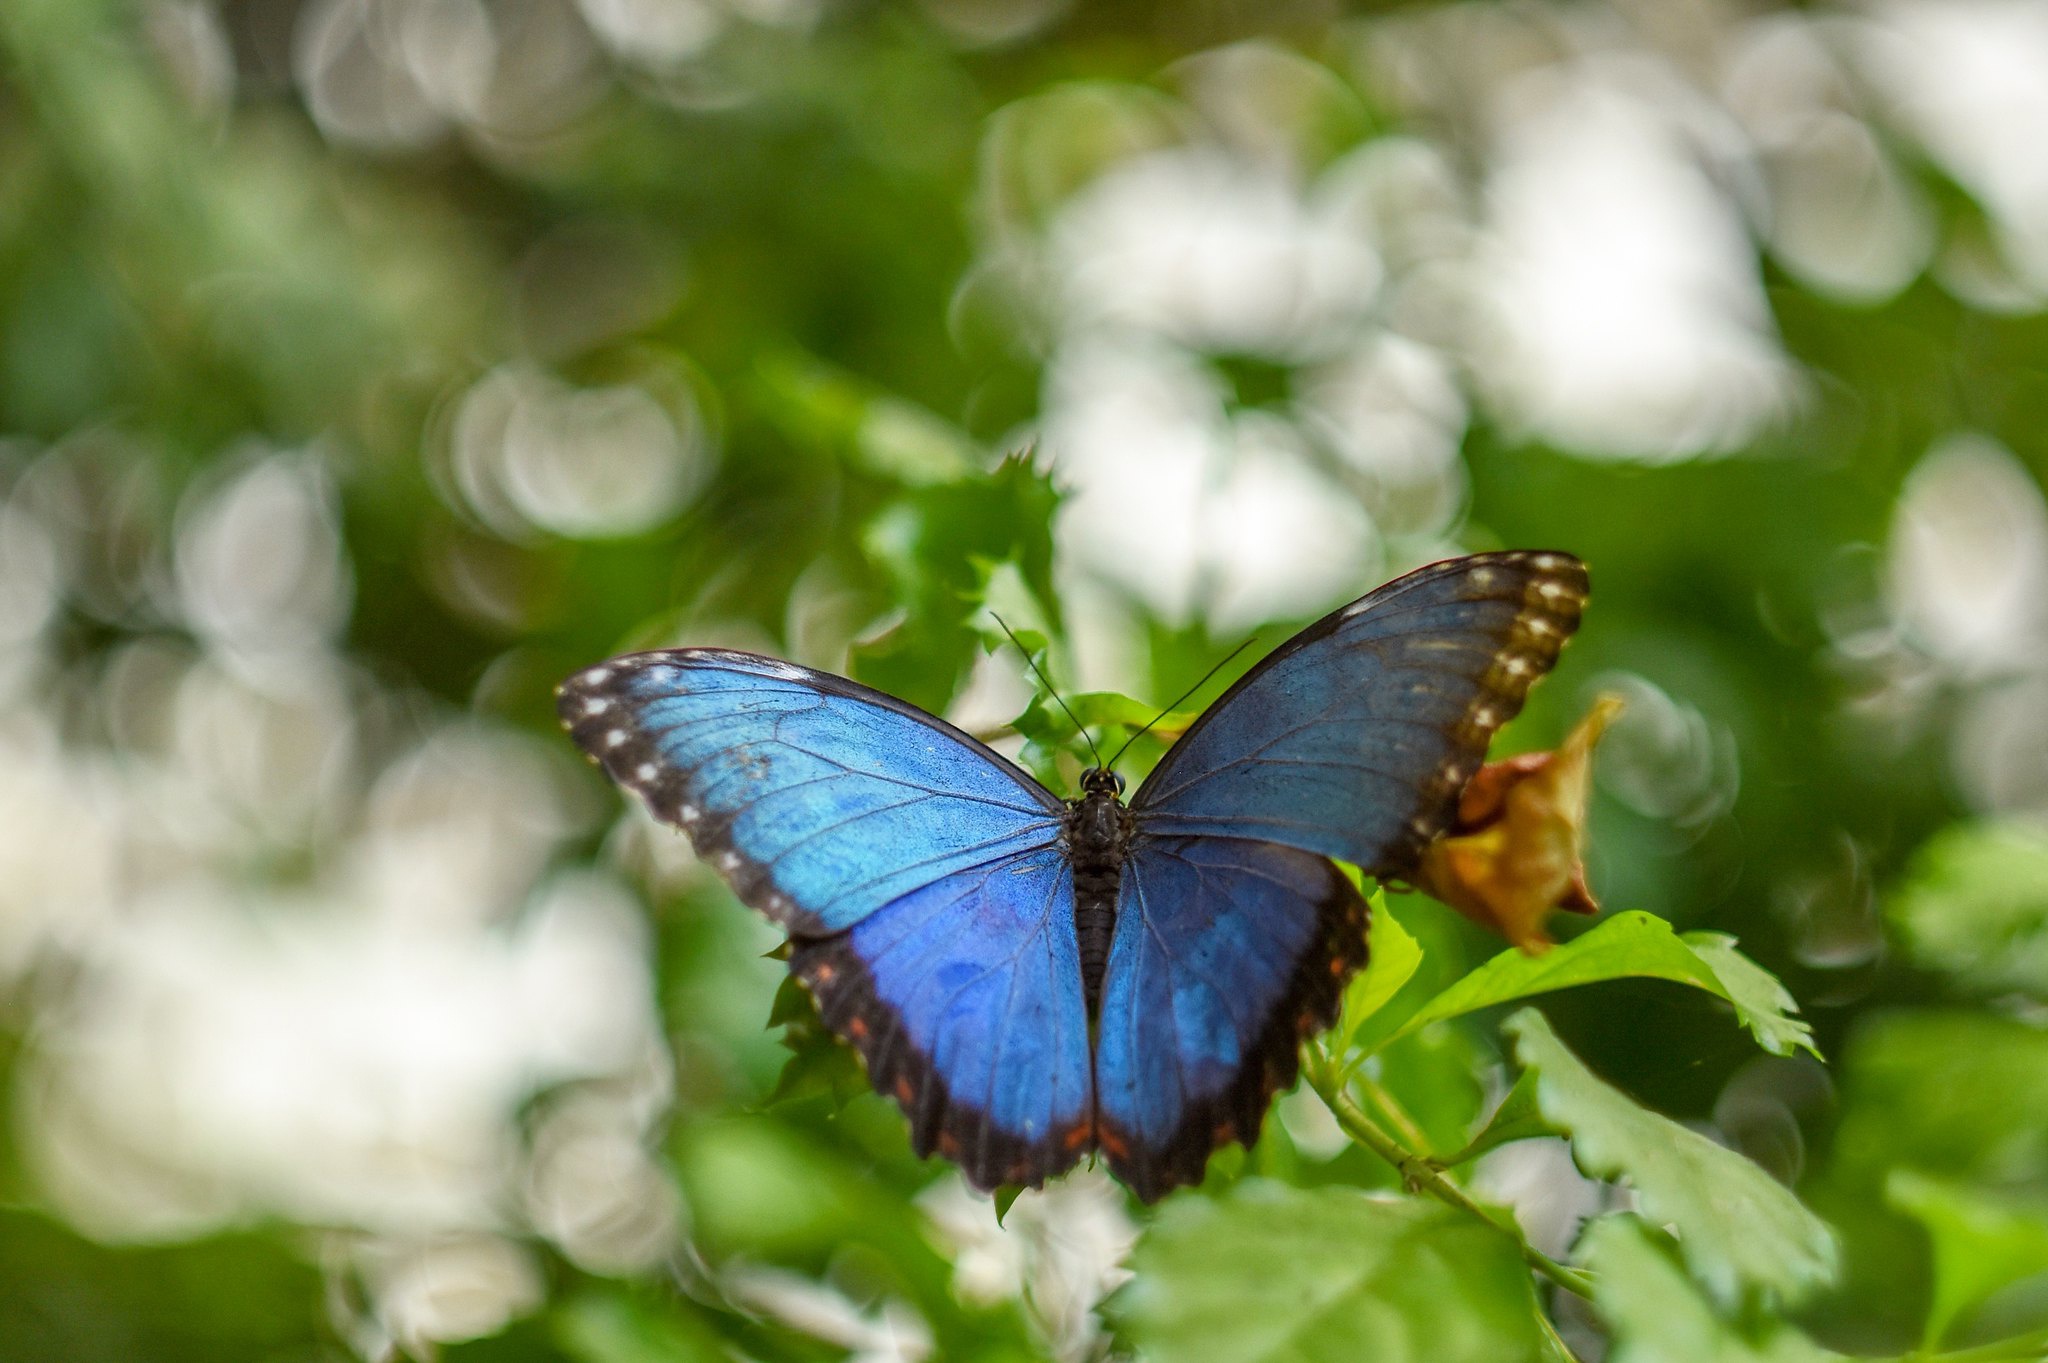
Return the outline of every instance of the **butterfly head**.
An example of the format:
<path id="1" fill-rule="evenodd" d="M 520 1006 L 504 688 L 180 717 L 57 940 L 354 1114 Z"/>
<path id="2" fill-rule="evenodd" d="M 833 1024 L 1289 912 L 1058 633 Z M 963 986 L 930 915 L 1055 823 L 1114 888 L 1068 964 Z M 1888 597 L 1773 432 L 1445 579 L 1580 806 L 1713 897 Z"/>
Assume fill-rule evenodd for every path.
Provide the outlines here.
<path id="1" fill-rule="evenodd" d="M 1119 773 L 1100 767 L 1092 767 L 1081 773 L 1080 784 L 1084 795 L 1107 794 L 1120 800 L 1125 789 L 1125 780 Z"/>

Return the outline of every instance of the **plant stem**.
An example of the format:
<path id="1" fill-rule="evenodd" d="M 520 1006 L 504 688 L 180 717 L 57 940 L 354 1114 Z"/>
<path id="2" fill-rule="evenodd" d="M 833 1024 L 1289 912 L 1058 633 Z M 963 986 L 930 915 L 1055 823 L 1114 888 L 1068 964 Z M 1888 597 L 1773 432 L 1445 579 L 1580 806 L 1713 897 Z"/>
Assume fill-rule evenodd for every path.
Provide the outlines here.
<path id="1" fill-rule="evenodd" d="M 1558 1363 L 1579 1363 L 1577 1357 L 1564 1340 L 1547 1313 L 1538 1307 L 1534 1313 L 1543 1337 L 1543 1341 Z"/>
<path id="2" fill-rule="evenodd" d="M 1398 1100 L 1380 1084 L 1366 1076 L 1354 1073 L 1350 1077 L 1349 1082 L 1358 1086 L 1370 1102 L 1375 1113 L 1393 1128 L 1396 1138 L 1404 1142 L 1422 1158 L 1429 1159 L 1431 1143 L 1419 1124 Z"/>
<path id="3" fill-rule="evenodd" d="M 1395 1167 L 1411 1190 L 1423 1193 L 1478 1218 L 1514 1237 L 1529 1267 L 1561 1288 L 1583 1297 L 1591 1297 L 1591 1278 L 1584 1272 L 1560 1263 L 1528 1244 L 1517 1228 L 1504 1224 L 1429 1163 L 1399 1143 L 1368 1116 L 1351 1097 L 1331 1081 L 1333 1070 L 1322 1058 L 1311 1052 L 1306 1072 L 1311 1084 L 1329 1107 L 1347 1134 Z"/>

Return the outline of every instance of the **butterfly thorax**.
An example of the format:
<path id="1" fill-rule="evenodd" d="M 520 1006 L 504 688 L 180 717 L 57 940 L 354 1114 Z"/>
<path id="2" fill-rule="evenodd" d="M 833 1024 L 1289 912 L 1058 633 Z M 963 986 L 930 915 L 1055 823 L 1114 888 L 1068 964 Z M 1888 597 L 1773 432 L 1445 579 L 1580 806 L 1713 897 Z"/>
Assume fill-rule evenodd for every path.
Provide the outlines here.
<path id="1" fill-rule="evenodd" d="M 1073 873 L 1075 926 L 1086 1004 L 1091 1021 L 1097 1014 L 1116 918 L 1117 898 L 1132 825 L 1132 815 L 1120 799 L 1123 781 L 1112 773 L 1093 768 L 1083 776 L 1083 796 L 1069 801 L 1064 833 Z"/>

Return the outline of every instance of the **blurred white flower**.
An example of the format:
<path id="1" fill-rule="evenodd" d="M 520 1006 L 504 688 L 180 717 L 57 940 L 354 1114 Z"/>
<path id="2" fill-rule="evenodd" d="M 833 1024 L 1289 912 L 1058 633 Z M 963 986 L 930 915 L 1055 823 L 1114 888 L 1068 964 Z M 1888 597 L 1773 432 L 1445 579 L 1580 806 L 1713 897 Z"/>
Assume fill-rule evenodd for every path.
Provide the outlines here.
<path id="1" fill-rule="evenodd" d="M 923 1363 L 932 1353 L 934 1342 L 929 1324 L 907 1303 L 892 1297 L 866 1309 L 832 1287 L 781 1269 L 742 1264 L 729 1267 L 719 1279 L 730 1298 L 805 1334 L 850 1351 L 846 1363 Z"/>
<path id="2" fill-rule="evenodd" d="M 708 471 L 708 450 L 694 398 L 681 385 L 667 384 L 660 400 L 642 384 L 577 389 L 532 366 L 515 362 L 498 368 L 478 381 L 462 399 L 449 434 L 449 470 L 456 496 L 492 531 L 509 538 L 527 538 L 533 530 L 586 539 L 633 535 L 669 520 L 699 488 Z"/>
<path id="3" fill-rule="evenodd" d="M 1389 535 L 1442 533 L 1462 509 L 1466 482 L 1460 449 L 1469 413 L 1450 363 L 1436 350 L 1392 333 L 1382 333 L 1347 355 L 1305 376 L 1301 404 L 1305 426 L 1369 484 L 1367 501 L 1380 528 Z"/>
<path id="4" fill-rule="evenodd" d="M 582 15 L 605 45 L 622 58 L 655 66 L 674 65 L 704 52 L 725 28 L 726 16 L 722 9 L 708 0 L 577 0 Z"/>
<path id="5" fill-rule="evenodd" d="M 1858 89 L 1830 41 L 1844 26 L 1842 18 L 1785 11 L 1756 19 L 1736 31 L 1721 85 L 1725 102 L 1754 144 L 1764 178 L 1764 191 L 1754 208 L 1775 257 L 1814 290 L 1853 302 L 1878 302 L 1896 295 L 1924 270 L 1935 246 L 1934 216 L 1924 198 L 1858 111 Z"/>
<path id="6" fill-rule="evenodd" d="M 314 0 L 298 15 L 293 36 L 293 71 L 315 122 L 329 139 L 375 150 L 396 151 L 423 148 L 460 127 L 490 147 L 555 132 L 587 107 L 600 88 L 589 29 L 568 0 Z"/>
<path id="7" fill-rule="evenodd" d="M 1500 97 L 1494 120 L 1498 144 L 1488 183 L 1488 239 L 1479 250 L 1471 285 L 1484 317 L 1471 341 L 1477 374 L 1506 420 L 1533 435 L 1580 454 L 1662 462 L 1733 449 L 1753 439 L 1790 407 L 1798 388 L 1795 370 L 1779 348 L 1743 222 L 1702 167 L 1675 89 L 1653 66 L 1585 63 L 1541 69 L 1519 79 Z"/>
<path id="8" fill-rule="evenodd" d="M 1219 148 L 1195 146 L 1134 156 L 1105 173 L 1067 203 L 1052 231 L 1052 258 L 1069 327 L 1110 325 L 1158 334 L 1197 348 L 1285 357 L 1324 351 L 1371 309 L 1381 275 L 1372 245 L 1344 215 L 1319 211 L 1281 167 L 1234 156 Z"/>
<path id="9" fill-rule="evenodd" d="M 1115 342 L 1105 337 L 1073 342 L 1056 355 L 1049 385 L 1045 449 L 1071 490 L 1055 526 L 1062 558 L 1122 587 L 1166 619 L 1183 622 L 1198 610 L 1217 628 L 1230 630 L 1278 616 L 1309 613 L 1355 591 L 1376 566 L 1377 536 L 1360 505 L 1315 468 L 1300 433 L 1280 419 L 1256 412 L 1228 420 L 1214 378 L 1195 359 L 1162 342 Z"/>
<path id="10" fill-rule="evenodd" d="M 663 1262 L 676 1248 L 681 1231 L 681 1197 L 664 1169 L 653 1159 L 643 1127 L 611 1097 L 579 1095 L 549 1112 L 535 1134 L 524 1194 L 529 1222 L 575 1263 L 594 1274 L 638 1273 Z"/>
<path id="11" fill-rule="evenodd" d="M 415 1357 L 431 1357 L 435 1344 L 459 1342 L 495 1334 L 516 1318 L 535 1309 L 543 1299 L 544 1281 L 531 1253 L 496 1236 L 456 1236 L 418 1242 L 369 1242 L 357 1251 L 360 1272 L 374 1299 L 379 1320 L 389 1337 Z"/>
<path id="12" fill-rule="evenodd" d="M 1568 1252 L 1584 1220 L 1601 1212 L 1627 1206 L 1632 1200 L 1624 1193 L 1615 1193 L 1580 1173 L 1573 1161 L 1569 1144 L 1564 1139 L 1542 1138 L 1508 1143 L 1485 1154 L 1474 1164 L 1472 1190 L 1488 1202 L 1509 1206 L 1528 1241 L 1542 1252 L 1561 1257 Z"/>
<path id="13" fill-rule="evenodd" d="M 2017 302 L 2034 309 L 2048 299 L 2048 160 L 2041 155 L 2040 131 L 2048 125 L 2048 6 L 2037 0 L 1877 0 L 1866 7 L 1867 20 L 1855 26 L 1853 48 L 1861 69 L 1889 101 L 1889 115 L 1924 144 L 1932 156 L 1984 206 L 1993 221 L 2007 264 L 2025 287 Z M 1983 294 L 1972 300 L 1986 306 L 2000 300 Z"/>
<path id="14" fill-rule="evenodd" d="M 992 1200 L 953 1175 L 934 1183 L 919 1199 L 937 1243 L 954 1257 L 954 1290 L 965 1301 L 976 1305 L 1020 1298 L 1052 1357 L 1067 1363 L 1095 1357 L 1103 1334 L 1097 1310 L 1102 1299 L 1130 1276 L 1122 1265 L 1138 1233 L 1125 1211 L 1123 1193 L 1104 1173 L 1081 1169 L 1042 1189 L 1021 1192 L 999 1225 Z"/>
<path id="15" fill-rule="evenodd" d="M 352 602 L 354 583 L 342 550 L 333 490 L 321 459 L 309 452 L 262 454 L 224 485 L 208 490 L 180 513 L 175 546 L 175 573 L 179 607 L 190 626 L 231 664 L 254 670 L 325 647 L 345 626 Z"/>
<path id="16" fill-rule="evenodd" d="M 1927 650 L 1966 676 L 1994 673 L 2042 660 L 2048 643 L 2048 505 L 2031 474 L 2000 444 L 1980 434 L 1957 434 L 1936 443 L 1909 474 L 1896 507 L 1888 548 L 1886 592 L 1892 609 Z"/>

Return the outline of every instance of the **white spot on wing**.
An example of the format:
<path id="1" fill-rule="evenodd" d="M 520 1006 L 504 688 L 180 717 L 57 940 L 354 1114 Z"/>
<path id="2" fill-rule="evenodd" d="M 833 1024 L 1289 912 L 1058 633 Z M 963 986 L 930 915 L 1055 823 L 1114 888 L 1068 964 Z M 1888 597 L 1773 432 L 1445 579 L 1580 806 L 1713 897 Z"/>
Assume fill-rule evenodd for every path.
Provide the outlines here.
<path id="1" fill-rule="evenodd" d="M 1551 553 L 1541 553 L 1534 556 L 1531 561 L 1533 567 L 1539 571 L 1546 572 L 1554 572 L 1566 567 L 1566 561 L 1562 556 Z"/>
<path id="2" fill-rule="evenodd" d="M 583 708 L 586 716 L 595 716 L 603 713 L 610 707 L 610 702 L 604 698 L 590 697 L 585 700 Z"/>
<path id="3" fill-rule="evenodd" d="M 591 686 L 601 685 L 610 679 L 613 670 L 607 666 L 601 666 L 589 670 L 582 675 L 584 683 Z"/>
<path id="4" fill-rule="evenodd" d="M 646 762 L 638 765 L 635 771 L 636 779 L 644 783 L 653 781 L 658 773 L 658 768 L 652 762 Z"/>
<path id="5" fill-rule="evenodd" d="M 1542 581 L 1537 586 L 1537 590 L 1546 600 L 1554 602 L 1573 595 L 1571 589 L 1564 584 L 1553 581 Z"/>
<path id="6" fill-rule="evenodd" d="M 614 749 L 624 745 L 628 740 L 628 732 L 623 729 L 612 729 L 605 735 L 605 746 L 609 749 Z"/>

